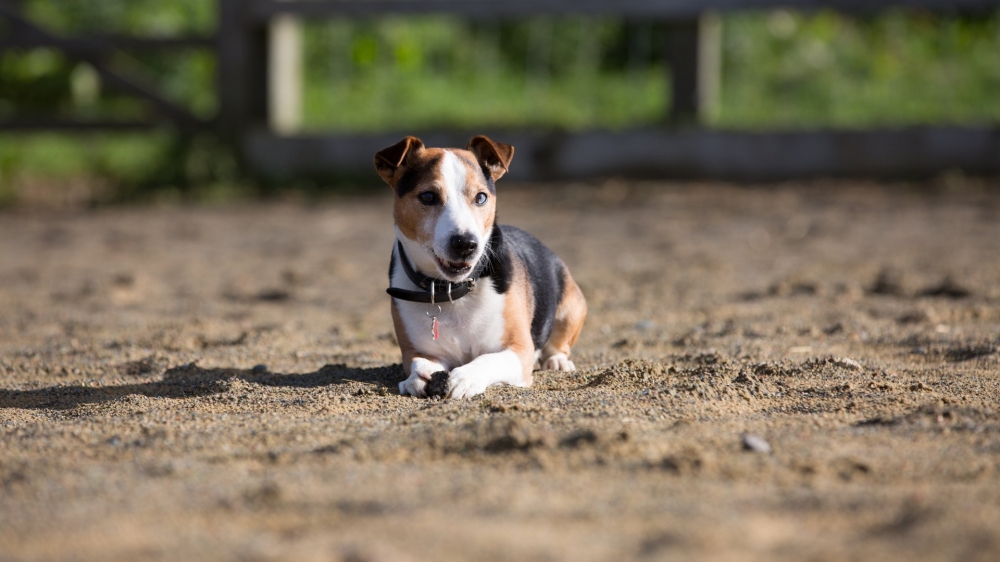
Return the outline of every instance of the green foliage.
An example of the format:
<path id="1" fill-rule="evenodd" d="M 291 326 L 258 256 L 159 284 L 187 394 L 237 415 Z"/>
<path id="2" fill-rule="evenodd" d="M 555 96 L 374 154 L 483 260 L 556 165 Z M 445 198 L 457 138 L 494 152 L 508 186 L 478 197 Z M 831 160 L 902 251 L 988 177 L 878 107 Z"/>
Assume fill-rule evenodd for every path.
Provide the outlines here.
<path id="1" fill-rule="evenodd" d="M 669 107 L 669 78 L 658 46 L 663 42 L 663 29 L 654 25 L 627 25 L 614 20 L 569 18 L 557 20 L 542 18 L 511 24 L 469 24 L 441 17 L 400 20 L 391 18 L 365 22 L 334 21 L 310 25 L 307 32 L 306 124 L 309 129 L 362 131 L 450 126 L 529 126 L 572 129 L 637 126 L 662 121 Z M 728 14 L 723 23 L 724 68 L 720 106 L 708 125 L 729 128 L 864 126 L 997 121 L 1000 115 L 1000 17 L 955 19 L 928 14 L 892 11 L 873 19 L 856 19 L 828 11 L 807 15 L 777 9 L 773 12 Z"/>
<path id="2" fill-rule="evenodd" d="M 31 20 L 39 23 L 54 31 L 64 33 L 94 32 L 101 33 L 126 33 L 157 36 L 166 36 L 184 33 L 199 32 L 210 33 L 215 25 L 215 2 L 208 0 L 28 0 L 25 4 L 24 12 Z"/>
<path id="3" fill-rule="evenodd" d="M 468 24 L 445 17 L 409 19 L 391 18 L 363 22 L 335 21 L 307 26 L 305 121 L 309 129 L 366 131 L 413 127 L 529 126 L 571 129 L 636 126 L 661 120 L 669 103 L 666 71 L 651 46 L 628 59 L 629 27 L 617 21 L 590 18 L 542 19 L 510 24 Z M 652 35 L 652 25 L 642 29 Z"/>
<path id="4" fill-rule="evenodd" d="M 58 34 L 81 35 L 89 33 L 158 36 L 173 36 L 189 33 L 212 33 L 215 23 L 215 2 L 203 0 L 28 0 L 24 6 L 25 16 L 42 27 Z M 95 103 L 81 103 L 80 97 L 73 95 L 73 78 L 83 65 L 51 49 L 38 49 L 25 53 L 4 52 L 0 57 L 0 115 L 52 114 L 69 117 L 137 119 L 147 113 L 142 103 L 113 91 L 101 91 Z M 214 90 L 215 61 L 212 52 L 204 50 L 192 50 L 187 52 L 121 53 L 108 62 L 111 68 L 136 76 L 163 92 L 168 99 L 189 107 L 198 115 L 209 118 L 216 110 Z"/>
<path id="5" fill-rule="evenodd" d="M 472 22 L 436 17 L 311 21 L 305 27 L 304 123 L 308 131 L 349 131 L 420 130 L 449 127 L 527 127 L 570 130 L 634 127 L 662 123 L 669 108 L 669 78 L 662 51 L 665 29 L 659 24 L 599 18 L 538 18 L 517 22 Z M 726 15 L 723 20 L 723 75 L 720 105 L 707 126 L 739 129 L 870 126 L 939 123 L 998 123 L 1000 114 L 1000 14 L 982 18 L 945 18 L 921 12 L 891 11 L 872 19 L 857 19 L 830 12 L 806 14 L 778 11 Z M 0 205 L 18 198 L 20 187 L 36 178 L 67 182 L 83 177 L 111 187 L 113 197 L 141 195 L 151 189 L 182 195 L 194 189 L 208 198 L 232 196 L 236 172 L 231 152 L 212 138 L 180 138 L 162 130 L 154 133 L 63 135 L 0 135 Z M 0 54 L 0 118 L 40 115 L 84 118 L 141 118 L 149 113 L 144 103 L 102 87 L 93 69 L 48 48 Z M 160 35 L 212 32 L 216 22 L 214 0 L 27 0 L 26 15 L 55 32 Z M 216 112 L 214 56 L 208 50 L 122 55 L 109 61 L 113 68 L 144 78 L 172 100 L 207 118 Z"/>
<path id="6" fill-rule="evenodd" d="M 1000 121 L 1000 17 L 981 19 L 949 19 L 926 14 L 888 13 L 873 20 L 857 20 L 829 12 L 808 16 L 780 10 L 769 13 L 727 16 L 724 29 L 724 80 L 723 97 L 717 125 L 742 128 L 825 126 L 863 126 Z"/>
<path id="7" fill-rule="evenodd" d="M 11 116 L 18 112 L 38 112 L 66 106 L 70 92 L 70 76 L 73 66 L 59 52 L 52 49 L 37 49 L 25 54 L 6 52 L 0 53 L 0 108 L 1 116 Z"/>

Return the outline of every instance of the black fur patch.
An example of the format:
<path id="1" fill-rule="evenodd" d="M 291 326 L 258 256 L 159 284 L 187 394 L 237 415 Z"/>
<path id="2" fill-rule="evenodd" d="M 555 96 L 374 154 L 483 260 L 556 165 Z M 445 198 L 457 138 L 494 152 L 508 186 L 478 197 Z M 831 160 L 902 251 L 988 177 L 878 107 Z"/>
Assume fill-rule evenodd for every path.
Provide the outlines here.
<path id="1" fill-rule="evenodd" d="M 439 371 L 432 373 L 431 378 L 427 385 L 425 390 L 428 397 L 446 397 L 448 390 L 448 382 L 451 374 L 447 371 Z"/>
<path id="2" fill-rule="evenodd" d="M 398 197 L 401 198 L 416 189 L 421 180 L 427 177 L 431 172 L 437 168 L 443 156 L 437 155 L 418 165 L 407 166 L 396 186 L 395 190 Z"/>
<path id="3" fill-rule="evenodd" d="M 565 288 L 565 265 L 556 255 L 534 236 L 514 227 L 505 225 L 501 227 L 506 253 L 512 254 L 524 264 L 527 270 L 534 295 L 534 309 L 531 327 L 532 340 L 536 349 L 541 349 L 549 338 L 553 327 L 557 308 L 562 299 Z M 510 283 L 508 274 L 508 289 Z"/>
<path id="4" fill-rule="evenodd" d="M 491 194 L 496 195 L 496 189 L 494 180 L 492 179 L 492 175 L 488 168 L 484 165 L 480 165 L 480 169 L 483 176 L 488 189 Z"/>
<path id="5" fill-rule="evenodd" d="M 512 258 L 500 226 L 494 225 L 485 257 L 487 261 L 482 276 L 490 278 L 496 291 L 502 295 L 510 289 L 513 275 Z"/>

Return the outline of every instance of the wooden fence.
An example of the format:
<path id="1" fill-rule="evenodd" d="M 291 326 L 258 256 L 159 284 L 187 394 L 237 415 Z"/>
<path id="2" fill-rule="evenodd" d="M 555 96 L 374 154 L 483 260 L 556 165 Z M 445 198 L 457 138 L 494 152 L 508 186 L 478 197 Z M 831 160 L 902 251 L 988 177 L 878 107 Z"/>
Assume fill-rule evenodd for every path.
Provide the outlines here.
<path id="1" fill-rule="evenodd" d="M 484 132 L 518 147 L 518 161 L 509 174 L 512 179 L 541 180 L 609 176 L 721 178 L 739 180 L 776 180 L 815 176 L 921 177 L 956 168 L 977 174 L 1000 174 L 1000 129 L 997 125 L 901 128 L 892 130 L 829 130 L 750 133 L 698 128 L 699 106 L 710 86 L 711 73 L 704 72 L 705 29 L 698 19 L 709 12 L 779 8 L 806 10 L 830 9 L 857 14 L 872 14 L 889 7 L 905 7 L 951 14 L 989 13 L 998 9 L 1000 2 L 984 0 L 218 0 L 218 28 L 214 36 L 149 39 L 130 37 L 61 37 L 27 20 L 12 0 L 0 0 L 0 18 L 7 20 L 13 31 L 0 41 L 0 49 L 48 46 L 93 66 L 108 85 L 149 102 L 156 119 L 133 122 L 69 122 L 37 119 L 0 122 L 0 130 L 126 128 L 171 124 L 183 132 L 213 131 L 236 147 L 247 171 L 276 182 L 305 177 L 370 177 L 371 154 L 406 134 L 418 133 L 431 145 L 462 146 L 471 135 Z M 276 133 L 270 96 L 277 95 L 270 78 L 279 62 L 268 49 L 275 18 L 369 17 L 384 14 L 435 14 L 449 14 L 475 20 L 511 20 L 543 15 L 612 16 L 630 20 L 662 22 L 669 31 L 665 57 L 671 71 L 671 119 L 639 129 L 620 132 L 592 131 L 575 134 L 518 130 L 439 131 L 399 131 L 394 133 L 301 135 Z M 117 50 L 209 48 L 216 52 L 218 115 L 212 120 L 201 120 L 139 81 L 114 71 L 105 62 Z"/>

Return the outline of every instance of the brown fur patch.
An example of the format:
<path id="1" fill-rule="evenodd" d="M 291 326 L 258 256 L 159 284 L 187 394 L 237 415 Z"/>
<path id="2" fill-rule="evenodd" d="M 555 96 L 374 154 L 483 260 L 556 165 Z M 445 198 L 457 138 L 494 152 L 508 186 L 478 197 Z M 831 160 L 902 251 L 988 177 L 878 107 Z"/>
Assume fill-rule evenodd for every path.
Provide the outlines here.
<path id="1" fill-rule="evenodd" d="M 587 313 L 587 304 L 582 292 L 570 274 L 568 268 L 564 268 L 563 272 L 564 288 L 563 295 L 556 311 L 556 316 L 552 332 L 544 347 L 542 355 L 543 360 L 557 353 L 564 353 L 568 359 L 572 347 L 576 342 L 581 332 Z"/>
<path id="2" fill-rule="evenodd" d="M 432 244 L 434 233 L 434 226 L 443 208 L 443 203 L 447 201 L 447 193 L 444 187 L 439 165 L 432 173 L 423 178 L 417 188 L 411 191 L 402 197 L 397 197 L 394 204 L 393 214 L 395 223 L 404 236 L 421 244 Z M 420 151 L 420 160 L 413 165 L 419 165 L 442 155 L 445 150 L 438 148 L 431 148 Z M 441 200 L 442 205 L 426 206 L 417 198 L 424 191 L 434 191 Z"/>
<path id="3" fill-rule="evenodd" d="M 401 352 L 401 357 L 403 369 L 407 377 L 410 375 L 410 368 L 413 360 L 416 356 L 416 351 L 406 331 L 406 328 L 399 313 L 396 301 L 393 299 L 391 302 L 391 313 L 397 341 Z"/>
<path id="4" fill-rule="evenodd" d="M 535 351 L 531 336 L 531 322 L 534 311 L 534 302 L 527 274 L 521 262 L 515 262 L 515 269 L 510 289 L 506 294 L 506 299 L 503 312 L 504 320 L 504 333 L 502 344 L 504 348 L 515 352 L 522 364 L 522 374 L 525 385 L 530 385 L 533 379 L 532 372 L 535 361 Z"/>
<path id="5" fill-rule="evenodd" d="M 463 193 L 478 222 L 483 225 L 483 231 L 488 237 L 495 220 L 496 208 L 496 199 L 494 194 L 490 192 L 474 154 L 466 150 L 456 149 L 451 149 L 452 153 L 458 158 L 465 168 L 465 188 Z M 484 193 L 488 198 L 487 203 L 481 207 L 474 204 L 476 196 L 480 193 Z"/>
<path id="6" fill-rule="evenodd" d="M 492 196 L 489 192 L 489 188 L 483 176 L 481 167 L 474 154 L 467 150 L 457 149 L 452 149 L 452 153 L 461 161 L 467 170 L 466 179 L 466 185 L 467 195 L 473 195 L 481 191 L 484 191 Z"/>

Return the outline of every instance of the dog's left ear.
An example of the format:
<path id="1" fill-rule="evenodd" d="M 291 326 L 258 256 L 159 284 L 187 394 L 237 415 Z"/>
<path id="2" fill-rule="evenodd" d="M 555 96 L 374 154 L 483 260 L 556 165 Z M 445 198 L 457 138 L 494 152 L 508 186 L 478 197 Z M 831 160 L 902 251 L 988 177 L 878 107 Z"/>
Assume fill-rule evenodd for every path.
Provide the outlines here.
<path id="1" fill-rule="evenodd" d="M 467 150 L 471 151 L 476 157 L 480 164 L 484 166 L 489 170 L 494 181 L 499 180 L 508 170 L 508 166 L 514 155 L 514 146 L 496 142 L 483 135 L 479 135 L 471 139 L 467 146 Z"/>

